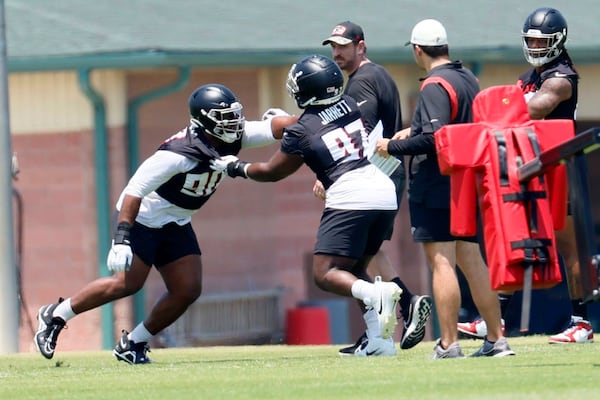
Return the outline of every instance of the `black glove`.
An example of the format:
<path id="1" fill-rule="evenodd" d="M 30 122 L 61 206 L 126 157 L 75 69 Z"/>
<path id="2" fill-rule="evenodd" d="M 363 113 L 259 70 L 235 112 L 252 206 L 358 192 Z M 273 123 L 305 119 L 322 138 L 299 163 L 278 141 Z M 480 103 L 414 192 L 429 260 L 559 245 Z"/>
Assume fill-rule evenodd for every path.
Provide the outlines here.
<path id="1" fill-rule="evenodd" d="M 240 177 L 246 179 L 248 178 L 247 171 L 248 166 L 249 167 L 250 163 L 240 160 L 236 160 L 238 161 L 230 162 L 227 166 L 227 173 L 231 178 Z"/>

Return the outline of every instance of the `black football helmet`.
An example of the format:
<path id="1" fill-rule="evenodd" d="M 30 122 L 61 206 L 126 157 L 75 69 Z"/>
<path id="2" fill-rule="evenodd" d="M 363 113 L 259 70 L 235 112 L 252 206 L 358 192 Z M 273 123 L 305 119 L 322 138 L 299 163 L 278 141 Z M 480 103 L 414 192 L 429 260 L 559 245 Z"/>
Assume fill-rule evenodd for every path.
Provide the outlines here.
<path id="1" fill-rule="evenodd" d="M 289 72 L 286 84 L 287 90 L 290 96 L 295 99 L 298 107 L 303 108 L 313 105 L 324 105 L 331 104 L 339 100 L 343 93 L 343 77 L 342 72 L 338 65 L 332 60 L 327 57 L 320 55 L 311 55 L 301 60 L 292 66 Z"/>
<path id="2" fill-rule="evenodd" d="M 197 88 L 191 95 L 188 100 L 192 126 L 202 127 L 208 133 L 216 137 L 226 143 L 232 143 L 241 138 L 244 130 L 245 121 L 242 104 L 238 100 L 234 93 L 228 88 L 220 84 L 207 84 Z"/>
<path id="3" fill-rule="evenodd" d="M 532 65 L 536 67 L 542 66 L 557 58 L 563 52 L 567 38 L 567 22 L 560 12 L 553 8 L 543 7 L 537 9 L 530 14 L 525 21 L 521 34 L 523 42 L 523 49 L 526 60 Z M 532 46 L 532 39 L 541 39 L 545 41 L 545 47 L 538 44 Z"/>

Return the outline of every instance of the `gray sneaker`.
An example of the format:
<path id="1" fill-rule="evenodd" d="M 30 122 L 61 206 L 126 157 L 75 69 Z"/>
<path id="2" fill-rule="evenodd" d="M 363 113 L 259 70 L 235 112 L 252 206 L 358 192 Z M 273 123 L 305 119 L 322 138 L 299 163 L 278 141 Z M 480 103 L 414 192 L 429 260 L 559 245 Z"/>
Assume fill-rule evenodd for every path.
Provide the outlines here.
<path id="1" fill-rule="evenodd" d="M 463 358 L 465 357 L 462 351 L 458 342 L 453 343 L 446 349 L 443 348 L 441 344 L 441 339 L 438 339 L 434 348 L 434 352 L 431 357 L 432 359 L 455 358 Z"/>
<path id="2" fill-rule="evenodd" d="M 475 352 L 469 357 L 500 357 L 511 356 L 515 355 L 515 352 L 511 350 L 509 346 L 505 337 L 500 337 L 497 341 L 493 343 L 487 340 L 487 337 L 486 337 L 483 344 L 480 349 Z"/>

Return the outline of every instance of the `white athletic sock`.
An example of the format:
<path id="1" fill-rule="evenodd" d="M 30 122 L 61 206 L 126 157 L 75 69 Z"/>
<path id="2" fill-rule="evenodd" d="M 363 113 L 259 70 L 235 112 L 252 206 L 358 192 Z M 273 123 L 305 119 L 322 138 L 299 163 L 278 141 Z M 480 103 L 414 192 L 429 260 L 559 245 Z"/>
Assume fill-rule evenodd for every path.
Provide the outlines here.
<path id="1" fill-rule="evenodd" d="M 373 308 L 369 308 L 363 315 L 363 318 L 366 324 L 367 328 L 366 332 L 368 338 L 381 337 L 380 326 L 378 320 L 378 315 Z"/>
<path id="2" fill-rule="evenodd" d="M 71 319 L 76 316 L 76 314 L 72 309 L 71 304 L 71 300 L 72 299 L 68 298 L 67 299 L 58 304 L 54 311 L 52 316 L 55 317 L 59 317 L 63 319 L 65 321 L 67 321 Z"/>
<path id="3" fill-rule="evenodd" d="M 352 285 L 351 290 L 353 297 L 361 300 L 365 303 L 365 299 L 370 299 L 376 296 L 374 286 L 372 283 L 365 281 L 361 279 L 357 279 Z"/>
<path id="4" fill-rule="evenodd" d="M 132 332 L 128 334 L 128 339 L 134 342 L 135 343 L 148 342 L 152 339 L 154 335 L 151 334 L 147 329 L 142 322 L 135 327 Z"/>

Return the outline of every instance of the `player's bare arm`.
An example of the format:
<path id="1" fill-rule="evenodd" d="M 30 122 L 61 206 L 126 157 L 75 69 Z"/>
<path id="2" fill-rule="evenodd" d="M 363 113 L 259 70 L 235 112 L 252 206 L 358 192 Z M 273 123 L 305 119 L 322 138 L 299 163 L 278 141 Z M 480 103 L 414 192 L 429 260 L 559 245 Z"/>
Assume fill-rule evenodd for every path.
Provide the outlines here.
<path id="1" fill-rule="evenodd" d="M 276 151 L 268 162 L 251 163 L 246 172 L 248 177 L 256 181 L 269 182 L 281 180 L 297 171 L 304 164 L 304 162 L 301 156 L 285 153 L 280 150 Z"/>
<path id="2" fill-rule="evenodd" d="M 303 165 L 304 161 L 301 156 L 285 153 L 279 149 L 273 155 L 269 161 L 252 163 L 240 160 L 235 156 L 230 155 L 211 160 L 210 165 L 211 169 L 219 172 L 223 172 L 232 178 L 239 177 L 248 178 L 262 182 L 273 182 L 278 181 L 292 174 L 296 171 Z"/>
<path id="3" fill-rule="evenodd" d="M 568 99 L 572 96 L 572 87 L 570 81 L 564 78 L 551 78 L 544 81 L 541 87 L 531 99 L 529 100 L 528 105 L 529 112 L 531 119 L 543 119 L 556 108 L 559 103 Z"/>
<path id="4" fill-rule="evenodd" d="M 284 128 L 296 122 L 299 117 L 294 115 L 289 115 L 285 116 L 276 116 L 271 119 L 271 128 L 274 138 L 279 140 L 282 139 L 283 135 Z"/>
<path id="5" fill-rule="evenodd" d="M 119 213 L 118 222 L 126 222 L 132 225 L 134 222 L 137 215 L 138 214 L 142 199 L 138 197 L 129 195 L 125 195 L 121 209 Z"/>

